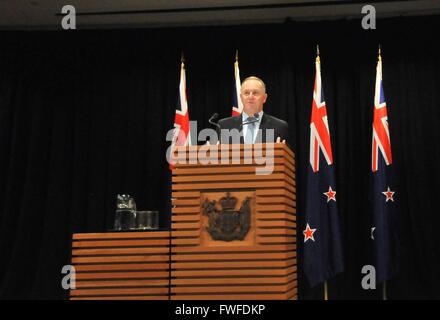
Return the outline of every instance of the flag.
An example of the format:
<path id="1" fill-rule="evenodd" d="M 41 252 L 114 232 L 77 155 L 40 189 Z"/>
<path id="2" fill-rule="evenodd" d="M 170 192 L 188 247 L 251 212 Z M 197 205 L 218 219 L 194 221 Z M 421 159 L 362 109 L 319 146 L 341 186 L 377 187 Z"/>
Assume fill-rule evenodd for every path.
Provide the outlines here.
<path id="1" fill-rule="evenodd" d="M 243 109 L 243 104 L 240 98 L 241 84 L 239 67 L 238 58 L 238 52 L 237 50 L 234 66 L 234 84 L 233 97 L 232 116 L 237 116 L 241 114 Z"/>
<path id="2" fill-rule="evenodd" d="M 190 126 L 188 107 L 186 91 L 186 78 L 185 67 L 184 62 L 182 57 L 180 76 L 179 91 L 178 95 L 177 108 L 175 114 L 174 129 L 171 148 L 170 149 L 172 155 L 176 147 L 181 146 L 186 146 L 191 145 Z M 172 170 L 174 166 L 173 165 L 172 157 L 170 157 L 170 169 Z"/>
<path id="3" fill-rule="evenodd" d="M 312 287 L 326 280 L 343 271 L 343 256 L 338 214 L 337 201 L 338 197 L 334 171 L 334 165 L 328 119 L 321 79 L 319 51 L 316 60 L 316 70 L 310 126 L 310 138 L 309 161 L 307 168 L 307 181 L 305 222 L 306 226 L 303 232 L 304 240 L 304 271 L 309 282 Z"/>
<path id="4" fill-rule="evenodd" d="M 397 270 L 397 247 L 398 243 L 396 217 L 396 208 L 398 199 L 398 195 L 392 180 L 392 165 L 393 163 L 389 130 L 387 111 L 382 82 L 382 63 L 379 49 L 379 56 L 376 71 L 373 124 L 372 145 L 372 159 L 371 168 L 372 172 L 371 195 L 373 214 L 373 222 L 370 237 L 373 242 L 373 254 L 374 264 L 376 271 L 376 282 L 379 283 L 391 278 Z"/>

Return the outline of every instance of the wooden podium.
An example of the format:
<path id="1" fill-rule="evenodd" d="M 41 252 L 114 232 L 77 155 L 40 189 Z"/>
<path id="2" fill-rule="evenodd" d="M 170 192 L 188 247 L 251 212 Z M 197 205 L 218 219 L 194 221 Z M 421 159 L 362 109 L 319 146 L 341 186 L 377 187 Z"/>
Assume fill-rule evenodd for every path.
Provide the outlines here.
<path id="1" fill-rule="evenodd" d="M 262 145 L 232 145 L 179 147 L 176 151 L 177 157 L 172 180 L 172 226 L 170 231 L 101 233 L 73 234 L 72 263 L 76 270 L 76 289 L 70 291 L 70 299 L 137 299 L 190 300 L 213 299 L 222 300 L 231 299 L 236 300 L 297 299 L 296 235 L 296 199 L 294 154 L 285 143 Z"/>
<path id="2" fill-rule="evenodd" d="M 70 300 L 169 300 L 169 273 L 170 239 L 169 231 L 150 231 L 148 232 L 121 232 L 99 233 L 83 233 L 73 234 L 72 251 L 72 264 L 75 268 L 76 274 L 76 289 L 70 291 Z"/>
<path id="3" fill-rule="evenodd" d="M 177 149 L 179 162 L 173 171 L 172 201 L 171 262 L 171 276 L 170 299 L 232 299 L 236 300 L 263 299 L 297 299 L 296 238 L 296 199 L 294 154 L 286 144 L 240 145 L 198 146 Z"/>

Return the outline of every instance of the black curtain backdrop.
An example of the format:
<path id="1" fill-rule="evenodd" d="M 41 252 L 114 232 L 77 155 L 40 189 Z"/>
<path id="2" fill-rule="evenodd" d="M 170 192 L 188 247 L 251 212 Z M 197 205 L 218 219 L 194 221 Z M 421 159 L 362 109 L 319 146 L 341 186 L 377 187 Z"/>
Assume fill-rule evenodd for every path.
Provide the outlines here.
<path id="1" fill-rule="evenodd" d="M 241 78 L 255 74 L 266 81 L 269 98 L 264 111 L 289 121 L 292 146 L 297 156 L 298 274 L 300 299 L 322 299 L 323 287 L 310 288 L 301 269 L 304 221 L 305 175 L 308 158 L 309 123 L 313 90 L 316 44 L 320 45 L 323 83 L 330 123 L 338 189 L 337 193 L 345 255 L 345 272 L 328 281 L 330 299 L 381 299 L 381 285 L 375 290 L 362 290 L 361 267 L 371 263 L 367 254 L 370 243 L 370 214 L 367 201 L 370 170 L 374 84 L 378 45 L 382 45 L 384 89 L 388 108 L 394 168 L 398 178 L 395 198 L 401 205 L 398 229 L 400 233 L 400 273 L 387 284 L 389 299 L 440 299 L 440 252 L 438 242 L 439 211 L 440 107 L 440 55 L 434 44 L 436 30 L 440 29 L 439 16 L 379 19 L 376 30 L 362 30 L 361 20 L 247 26 L 133 30 L 0 32 L 0 299 L 65 299 L 69 294 L 61 288 L 62 267 L 70 263 L 70 241 L 73 232 L 105 232 L 112 224 L 117 193 L 127 193 L 135 197 L 139 209 L 155 209 L 161 212 L 161 227 L 169 227 L 169 173 L 165 155 L 169 142 L 165 141 L 166 132 L 173 127 L 177 96 L 181 50 L 186 56 L 189 111 L 191 120 L 198 120 L 198 130 L 209 126 L 207 119 L 216 111 L 223 117 L 231 115 L 234 50 L 239 49 Z"/>

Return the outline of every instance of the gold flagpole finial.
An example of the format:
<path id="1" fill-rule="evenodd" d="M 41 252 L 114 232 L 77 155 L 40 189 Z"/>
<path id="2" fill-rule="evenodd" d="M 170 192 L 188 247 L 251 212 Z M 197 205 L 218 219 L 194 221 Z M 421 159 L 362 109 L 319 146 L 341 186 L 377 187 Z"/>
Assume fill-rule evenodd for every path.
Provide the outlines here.
<path id="1" fill-rule="evenodd" d="M 238 61 L 238 48 L 236 51 L 235 57 L 235 61 Z"/>
<path id="2" fill-rule="evenodd" d="M 185 62 L 184 54 L 182 50 L 181 55 L 181 63 L 184 64 Z"/>
<path id="3" fill-rule="evenodd" d="M 316 62 L 320 63 L 320 56 L 319 45 L 317 45 L 316 48 L 316 54 L 317 54 L 316 58 Z"/>
<path id="4" fill-rule="evenodd" d="M 381 61 L 381 47 L 379 43 L 378 52 L 378 60 Z"/>

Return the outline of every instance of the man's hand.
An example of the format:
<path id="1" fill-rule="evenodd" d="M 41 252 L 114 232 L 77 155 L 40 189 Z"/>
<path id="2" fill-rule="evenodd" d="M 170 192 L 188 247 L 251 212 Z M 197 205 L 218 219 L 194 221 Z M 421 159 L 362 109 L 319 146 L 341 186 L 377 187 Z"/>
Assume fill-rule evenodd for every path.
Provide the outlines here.
<path id="1" fill-rule="evenodd" d="M 279 136 L 276 140 L 276 143 L 283 143 L 285 144 L 286 140 L 285 142 L 285 139 L 281 142 L 281 138 Z"/>

